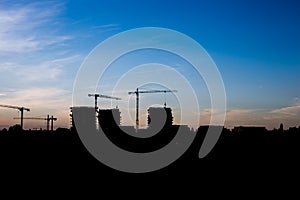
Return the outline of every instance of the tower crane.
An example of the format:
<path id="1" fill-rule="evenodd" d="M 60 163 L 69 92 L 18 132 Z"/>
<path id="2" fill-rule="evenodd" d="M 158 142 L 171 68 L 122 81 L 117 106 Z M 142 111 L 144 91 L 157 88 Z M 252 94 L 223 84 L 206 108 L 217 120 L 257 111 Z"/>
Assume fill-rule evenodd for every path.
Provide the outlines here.
<path id="1" fill-rule="evenodd" d="M 49 126 L 51 120 L 51 131 L 53 131 L 53 122 L 57 120 L 58 119 L 53 117 L 52 115 L 50 118 L 48 114 L 46 118 L 34 117 L 23 117 L 23 119 L 38 120 L 46 120 L 47 122 L 47 131 L 49 131 Z M 17 117 L 13 118 L 14 119 L 21 119 L 19 118 L 15 118 Z"/>
<path id="2" fill-rule="evenodd" d="M 142 93 L 162 93 L 173 92 L 177 92 L 177 90 L 153 90 L 139 91 L 138 87 L 136 90 L 137 91 L 128 92 L 129 95 L 134 94 L 136 94 L 136 130 L 138 130 L 139 126 L 139 94 Z M 165 107 L 166 105 L 166 101 L 164 105 Z"/>
<path id="3" fill-rule="evenodd" d="M 95 99 L 95 110 L 97 111 L 98 110 L 97 101 L 98 97 L 101 98 L 106 98 L 110 99 L 121 100 L 121 98 L 108 96 L 107 95 L 97 94 L 88 94 L 88 97 L 94 97 Z"/>
<path id="4" fill-rule="evenodd" d="M 4 105 L 0 104 L 0 107 L 3 107 L 15 109 L 19 110 L 21 113 L 21 118 L 20 116 L 21 121 L 21 125 L 20 123 L 21 126 L 22 131 L 23 129 L 23 115 L 24 109 L 26 111 L 30 111 L 30 109 L 29 108 L 14 106 L 8 105 Z"/>

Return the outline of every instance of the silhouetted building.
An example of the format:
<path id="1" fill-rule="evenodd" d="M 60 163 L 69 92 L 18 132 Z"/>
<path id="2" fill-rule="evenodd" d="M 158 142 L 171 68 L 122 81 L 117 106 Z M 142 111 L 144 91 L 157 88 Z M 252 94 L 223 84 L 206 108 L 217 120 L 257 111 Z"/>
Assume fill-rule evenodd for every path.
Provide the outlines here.
<path id="1" fill-rule="evenodd" d="M 70 125 L 71 129 L 70 127 L 71 131 L 75 126 L 74 125 L 73 112 L 72 111 L 73 107 L 70 107 L 70 115 L 69 113 L 70 119 Z"/>
<path id="2" fill-rule="evenodd" d="M 102 128 L 115 128 L 120 126 L 121 116 L 121 114 L 118 108 L 113 108 L 115 109 L 99 109 L 98 114 L 98 118 L 99 124 L 101 127 Z"/>
<path id="3" fill-rule="evenodd" d="M 234 133 L 263 133 L 267 132 L 267 129 L 264 127 L 248 126 L 239 126 L 237 127 L 233 127 L 235 128 L 231 131 Z"/>
<path id="4" fill-rule="evenodd" d="M 148 110 L 148 125 L 149 129 L 153 128 L 155 129 L 160 128 L 164 128 L 171 127 L 173 123 L 172 109 L 167 107 L 150 107 Z"/>
<path id="5" fill-rule="evenodd" d="M 21 132 L 22 130 L 22 129 L 21 125 L 17 124 L 16 125 L 10 126 L 8 130 L 10 132 Z"/>
<path id="6" fill-rule="evenodd" d="M 288 131 L 289 133 L 294 134 L 298 133 L 299 131 L 297 127 L 290 127 Z"/>
<path id="7" fill-rule="evenodd" d="M 224 126 L 210 125 L 202 125 L 198 128 L 197 132 L 204 133 L 206 133 L 210 127 L 210 129 L 219 130 L 226 130 L 228 133 L 228 129 L 224 128 Z"/>
<path id="8" fill-rule="evenodd" d="M 85 127 L 89 129 L 96 129 L 96 117 L 95 108 L 93 107 L 71 107 L 71 112 L 70 116 L 71 116 L 72 127 L 75 128 L 76 128 L 77 123 L 81 123 L 80 124 L 81 127 Z"/>
<path id="9" fill-rule="evenodd" d="M 281 132 L 283 132 L 283 124 L 281 122 L 279 130 Z"/>

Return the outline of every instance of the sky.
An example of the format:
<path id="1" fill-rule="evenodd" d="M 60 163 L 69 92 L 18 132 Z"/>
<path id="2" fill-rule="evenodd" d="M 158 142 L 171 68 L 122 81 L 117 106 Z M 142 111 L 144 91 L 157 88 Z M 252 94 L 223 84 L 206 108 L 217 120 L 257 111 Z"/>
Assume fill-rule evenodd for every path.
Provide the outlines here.
<path id="1" fill-rule="evenodd" d="M 300 2 L 296 0 L 263 0 L 259 1 L 217 0 L 153 0 L 145 1 L 131 0 L 125 1 L 103 0 L 33 1 L 0 0 L 0 104 L 15 105 L 28 107 L 32 110 L 24 115 L 28 117 L 44 117 L 49 114 L 59 118 L 54 127 L 70 127 L 69 108 L 72 104 L 72 94 L 74 81 L 83 61 L 97 45 L 110 37 L 123 31 L 143 27 L 162 27 L 175 30 L 188 35 L 204 47 L 216 64 L 222 76 L 227 96 L 227 113 L 225 126 L 250 125 L 265 126 L 269 129 L 278 128 L 281 122 L 285 128 L 300 125 L 300 25 Z M 196 90 L 196 94 L 201 103 L 200 112 L 182 116 L 183 123 L 188 123 L 194 115 L 200 115 L 201 124 L 209 124 L 210 108 L 209 94 L 201 77 L 195 77 L 191 66 L 183 60 L 166 52 L 151 50 L 130 53 L 116 61 L 111 65 L 123 70 L 109 70 L 102 83 L 100 80 L 98 92 L 110 95 L 113 81 L 132 66 L 155 62 L 170 66 L 184 74 L 186 78 Z M 127 80 L 127 84 L 121 84 L 115 94 L 122 97 L 123 101 L 113 102 L 101 99 L 101 107 L 119 106 L 122 112 L 122 124 L 134 124 L 135 99 L 126 92 L 135 90 Z M 179 122 L 178 103 L 174 94 L 163 95 L 153 94 L 141 96 L 141 124 L 146 124 L 146 108 L 152 105 L 161 105 L 166 101 L 175 113 L 175 122 Z M 12 117 L 18 117 L 20 113 L 15 109 L 0 108 L 0 129 L 19 123 Z M 24 124 L 25 129 L 32 128 L 45 128 L 47 122 L 26 120 Z M 145 89 L 163 89 L 161 85 L 143 85 Z M 86 106 L 93 106 L 93 99 L 87 98 Z M 185 94 L 185 89 L 178 86 L 178 94 Z M 160 67 L 159 65 L 150 67 L 150 71 Z M 188 106 L 182 110 L 192 109 Z M 137 70 L 133 74 L 142 73 Z"/>

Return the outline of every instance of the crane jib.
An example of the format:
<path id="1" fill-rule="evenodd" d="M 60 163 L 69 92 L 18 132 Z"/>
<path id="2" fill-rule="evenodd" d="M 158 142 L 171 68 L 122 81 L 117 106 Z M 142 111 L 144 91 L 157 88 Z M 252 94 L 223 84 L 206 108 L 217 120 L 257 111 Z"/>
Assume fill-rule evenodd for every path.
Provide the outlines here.
<path id="1" fill-rule="evenodd" d="M 139 128 L 139 94 L 142 93 L 165 93 L 169 92 L 174 93 L 172 92 L 177 92 L 177 90 L 148 90 L 140 91 L 138 87 L 136 90 L 137 91 L 128 92 L 129 95 L 134 94 L 136 94 L 136 132 Z M 164 105 L 165 107 L 166 105 L 166 101 Z"/>

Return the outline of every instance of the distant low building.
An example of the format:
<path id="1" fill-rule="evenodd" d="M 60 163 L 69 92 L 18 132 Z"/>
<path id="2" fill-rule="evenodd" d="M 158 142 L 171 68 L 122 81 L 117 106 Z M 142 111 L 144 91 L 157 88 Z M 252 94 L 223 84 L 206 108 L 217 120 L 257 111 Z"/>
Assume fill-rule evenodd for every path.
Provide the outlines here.
<path id="1" fill-rule="evenodd" d="M 267 132 L 267 131 L 266 127 L 249 126 L 248 126 L 240 126 L 236 127 L 233 127 L 235 128 L 231 131 L 234 133 L 263 133 Z"/>
<path id="2" fill-rule="evenodd" d="M 225 129 L 224 126 L 212 125 L 201 125 L 198 129 L 198 131 L 207 132 L 207 131 L 209 128 L 214 129 L 221 129 L 221 130 Z"/>
<path id="3" fill-rule="evenodd" d="M 299 129 L 296 127 L 290 127 L 288 130 L 288 132 L 294 134 L 299 133 Z"/>

